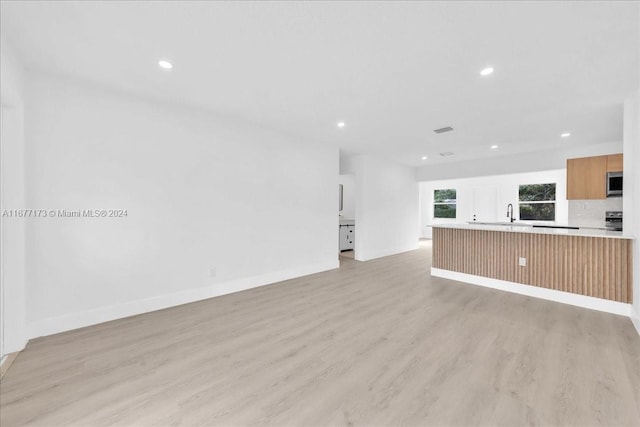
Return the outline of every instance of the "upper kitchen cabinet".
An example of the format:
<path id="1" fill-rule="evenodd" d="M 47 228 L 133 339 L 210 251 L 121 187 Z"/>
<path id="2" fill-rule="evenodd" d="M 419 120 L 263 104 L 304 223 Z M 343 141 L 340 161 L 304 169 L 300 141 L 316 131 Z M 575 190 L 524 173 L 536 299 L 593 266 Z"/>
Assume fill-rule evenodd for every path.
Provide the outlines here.
<path id="1" fill-rule="evenodd" d="M 607 172 L 622 172 L 623 170 L 623 154 L 615 154 L 613 155 L 608 155 L 607 158 Z"/>
<path id="2" fill-rule="evenodd" d="M 572 200 L 597 199 L 606 199 L 606 186 L 607 156 L 592 157 L 571 159 L 567 159 L 567 199 Z"/>
<path id="3" fill-rule="evenodd" d="M 571 159 L 567 159 L 567 200 L 606 199 L 606 182 L 607 172 L 622 172 L 623 154 L 610 155 Z"/>

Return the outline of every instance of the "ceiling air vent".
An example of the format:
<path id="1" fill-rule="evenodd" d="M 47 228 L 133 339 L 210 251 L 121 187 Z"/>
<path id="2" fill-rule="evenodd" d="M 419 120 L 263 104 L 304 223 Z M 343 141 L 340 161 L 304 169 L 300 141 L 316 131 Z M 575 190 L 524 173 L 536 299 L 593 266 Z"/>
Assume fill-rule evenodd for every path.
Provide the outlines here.
<path id="1" fill-rule="evenodd" d="M 439 152 L 440 156 L 446 157 L 447 156 L 451 156 L 455 154 L 452 152 L 441 152 L 440 154 Z"/>
<path id="2" fill-rule="evenodd" d="M 453 128 L 449 126 L 433 130 L 437 134 L 439 134 L 448 132 L 453 131 Z"/>

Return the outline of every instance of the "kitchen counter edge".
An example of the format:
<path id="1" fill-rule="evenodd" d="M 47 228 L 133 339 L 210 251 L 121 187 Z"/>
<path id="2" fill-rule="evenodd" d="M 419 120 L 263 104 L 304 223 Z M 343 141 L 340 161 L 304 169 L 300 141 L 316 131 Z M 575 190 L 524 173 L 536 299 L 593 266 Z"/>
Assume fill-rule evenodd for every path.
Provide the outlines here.
<path id="1" fill-rule="evenodd" d="M 437 228 L 459 229 L 485 231 L 522 233 L 537 234 L 545 234 L 563 236 L 590 237 L 628 239 L 634 239 L 635 237 L 628 235 L 623 232 L 592 229 L 565 229 L 543 228 L 537 228 L 522 225 L 516 226 L 492 225 L 464 224 L 429 224 L 428 227 Z"/>

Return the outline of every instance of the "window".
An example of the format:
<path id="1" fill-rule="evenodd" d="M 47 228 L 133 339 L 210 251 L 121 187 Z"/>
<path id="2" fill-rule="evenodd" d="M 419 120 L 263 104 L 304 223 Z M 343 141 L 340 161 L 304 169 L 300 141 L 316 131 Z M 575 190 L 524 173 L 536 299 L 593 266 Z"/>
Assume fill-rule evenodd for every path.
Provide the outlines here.
<path id="1" fill-rule="evenodd" d="M 434 218 L 456 218 L 456 189 L 443 189 L 441 190 L 434 190 Z"/>
<path id="2" fill-rule="evenodd" d="M 519 220 L 550 221 L 555 221 L 556 186 L 555 182 L 548 184 L 532 184 L 519 186 Z"/>

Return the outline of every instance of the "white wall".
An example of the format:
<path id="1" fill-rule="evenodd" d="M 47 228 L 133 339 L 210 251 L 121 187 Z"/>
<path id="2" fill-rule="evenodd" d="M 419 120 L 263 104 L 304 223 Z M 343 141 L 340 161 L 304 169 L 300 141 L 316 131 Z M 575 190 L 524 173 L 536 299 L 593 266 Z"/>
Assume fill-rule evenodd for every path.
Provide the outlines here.
<path id="1" fill-rule="evenodd" d="M 26 102 L 28 206 L 41 209 L 127 209 L 127 218 L 47 218 L 29 221 L 28 254 L 31 274 L 28 290 L 28 318 L 33 336 L 55 332 L 338 267 L 338 218 L 336 214 L 339 156 L 337 147 L 314 145 L 247 124 L 223 121 L 208 113 L 149 102 L 95 86 L 37 73 L 29 75 Z"/>
<path id="2" fill-rule="evenodd" d="M 22 67 L 4 38 L 0 50 L 0 85 L 1 111 L 0 168 L 1 172 L 0 189 L 0 211 L 25 208 L 24 143 L 24 103 L 23 72 Z M 25 221 L 4 216 L 1 220 L 0 263 L 1 276 L 0 297 L 0 356 L 23 349 L 27 342 L 26 319 L 26 292 L 27 280 L 25 244 L 26 237 Z"/>
<path id="3" fill-rule="evenodd" d="M 621 142 L 597 144 L 581 147 L 569 147 L 548 151 L 542 151 L 462 162 L 427 165 L 417 169 L 417 175 L 418 181 L 427 181 L 447 179 L 452 179 L 509 174 L 566 168 L 566 159 L 620 153 L 623 147 Z"/>
<path id="4" fill-rule="evenodd" d="M 428 238 L 432 237 L 430 224 L 445 223 L 462 223 L 473 220 L 474 206 L 473 198 L 474 188 L 479 187 L 496 187 L 496 216 L 492 221 L 508 221 L 506 216 L 507 206 L 510 202 L 514 207 L 514 217 L 518 219 L 518 197 L 519 185 L 526 184 L 556 183 L 556 224 L 567 224 L 568 210 L 566 195 L 566 169 L 544 171 L 469 178 L 439 180 L 420 183 L 420 193 L 421 197 L 420 218 L 421 236 Z M 437 189 L 451 189 L 456 189 L 457 205 L 456 209 L 457 215 L 456 219 L 440 218 L 433 218 L 433 191 Z"/>
<path id="5" fill-rule="evenodd" d="M 635 237 L 633 244 L 633 304 L 632 321 L 640 335 L 640 91 L 635 96 L 625 101 L 624 108 L 624 196 L 623 204 L 624 226 L 625 232 Z"/>
<path id="6" fill-rule="evenodd" d="M 344 219 L 355 219 L 355 199 L 356 195 L 355 180 L 355 176 L 347 174 L 343 174 L 339 176 L 339 184 L 343 184 L 343 209 L 340 213 L 340 217 Z"/>
<path id="7" fill-rule="evenodd" d="M 416 249 L 418 248 L 419 220 L 418 215 L 419 205 L 418 201 L 419 195 L 414 169 L 386 161 L 377 157 L 368 155 L 358 155 L 341 161 L 341 173 L 354 174 L 356 183 L 355 219 L 356 223 L 355 258 L 364 261 Z"/>

